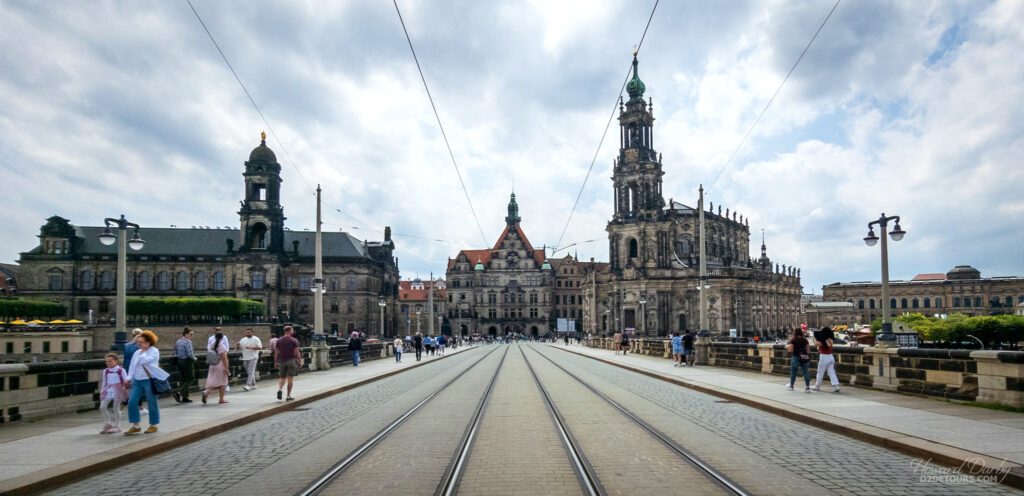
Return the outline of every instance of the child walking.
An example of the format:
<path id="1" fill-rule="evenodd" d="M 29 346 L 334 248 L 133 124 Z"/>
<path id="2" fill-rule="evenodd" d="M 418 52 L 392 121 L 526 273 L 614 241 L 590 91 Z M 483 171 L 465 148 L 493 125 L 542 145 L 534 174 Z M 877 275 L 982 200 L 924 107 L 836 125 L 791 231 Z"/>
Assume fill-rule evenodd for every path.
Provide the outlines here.
<path id="1" fill-rule="evenodd" d="M 121 431 L 119 427 L 121 418 L 120 404 L 128 399 L 128 393 L 126 387 L 128 378 L 127 373 L 119 364 L 120 356 L 115 353 L 109 353 L 104 356 L 107 367 L 103 373 L 100 388 L 100 408 L 105 424 L 99 434 L 117 433 Z"/>

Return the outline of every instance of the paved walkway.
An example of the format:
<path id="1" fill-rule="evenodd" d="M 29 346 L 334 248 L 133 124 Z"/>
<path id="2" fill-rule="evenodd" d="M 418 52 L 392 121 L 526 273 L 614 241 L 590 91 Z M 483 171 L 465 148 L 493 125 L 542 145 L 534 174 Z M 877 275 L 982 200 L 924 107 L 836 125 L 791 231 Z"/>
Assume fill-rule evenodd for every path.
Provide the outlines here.
<path id="1" fill-rule="evenodd" d="M 786 389 L 787 377 L 724 368 L 700 366 L 676 368 L 669 359 L 636 354 L 618 355 L 609 350 L 559 344 L 555 347 L 627 366 L 637 370 L 673 379 L 705 391 L 741 399 L 752 406 L 803 414 L 813 417 L 815 424 L 828 424 L 851 430 L 850 434 L 860 438 L 880 437 L 896 445 L 920 447 L 924 455 L 930 450 L 938 456 L 959 454 L 963 458 L 964 453 L 957 450 L 1004 460 L 1013 465 L 1024 464 L 1024 414 L 1007 412 L 948 402 L 941 400 L 846 386 L 838 394 L 832 393 L 830 386 L 823 387 L 821 392 L 804 393 L 801 386 L 796 392 Z"/>
<path id="2" fill-rule="evenodd" d="M 36 479 L 42 479 L 80 468 L 104 459 L 111 459 L 136 452 L 165 449 L 168 444 L 176 446 L 195 440 L 195 434 L 212 434 L 296 407 L 363 382 L 440 358 L 424 354 L 423 361 L 417 363 L 413 353 L 404 354 L 402 363 L 396 363 L 392 357 L 363 362 L 357 367 L 346 366 L 323 371 L 301 374 L 296 378 L 293 393 L 298 401 L 286 403 L 276 399 L 277 378 L 268 378 L 259 382 L 257 389 L 246 393 L 236 384 L 225 396 L 228 404 L 217 404 L 217 396 L 213 395 L 205 407 L 199 400 L 201 395 L 193 394 L 193 404 L 177 404 L 169 397 L 160 400 L 161 421 L 159 434 L 151 435 L 125 436 L 120 434 L 98 435 L 102 425 L 100 412 L 95 410 L 3 425 L 0 429 L 0 493 Z M 121 427 L 126 430 L 128 426 L 127 410 L 123 410 Z M 473 348 L 464 346 L 445 353 L 449 356 Z M 143 415 L 141 426 L 146 428 L 147 418 Z"/>

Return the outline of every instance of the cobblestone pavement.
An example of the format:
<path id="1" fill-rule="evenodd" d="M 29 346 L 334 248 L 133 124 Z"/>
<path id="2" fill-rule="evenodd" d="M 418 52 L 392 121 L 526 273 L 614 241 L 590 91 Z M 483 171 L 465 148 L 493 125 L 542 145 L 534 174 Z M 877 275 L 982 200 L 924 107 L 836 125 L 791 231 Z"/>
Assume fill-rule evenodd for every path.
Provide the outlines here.
<path id="1" fill-rule="evenodd" d="M 578 495 L 582 491 L 580 482 L 570 462 L 569 454 L 565 448 L 521 354 L 516 348 L 511 348 L 497 380 L 456 492 L 463 496 L 486 495 Z"/>
<path id="2" fill-rule="evenodd" d="M 556 407 L 562 414 L 569 429 L 576 438 L 583 455 L 593 468 L 597 479 L 609 495 L 659 494 L 677 494 L 684 489 L 687 494 L 706 495 L 726 494 L 722 489 L 644 430 L 576 381 L 534 352 L 523 350 Z"/>
<path id="3" fill-rule="evenodd" d="M 460 378 L 401 424 L 331 483 L 321 494 L 326 496 L 394 494 L 398 495 L 431 494 L 435 492 L 443 479 L 452 459 L 461 447 L 464 435 L 487 387 L 498 368 L 505 350 L 500 350 L 486 358 L 476 369 Z"/>
<path id="4" fill-rule="evenodd" d="M 302 489 L 331 466 L 395 419 L 389 413 L 406 411 L 494 348 L 484 347 L 466 352 L 313 403 L 302 409 L 274 416 L 63 487 L 51 493 L 65 495 L 138 493 L 150 496 L 192 494 L 292 494 Z M 277 391 L 267 390 L 264 394 L 273 394 Z"/>
<path id="5" fill-rule="evenodd" d="M 1006 486 L 988 482 L 946 484 L 922 481 L 922 474 L 914 471 L 924 461 L 908 456 L 715 397 L 542 345 L 533 345 L 533 349 L 555 361 L 615 401 L 623 405 L 750 491 L 759 494 L 922 495 L 1001 494 L 1024 494 Z"/>

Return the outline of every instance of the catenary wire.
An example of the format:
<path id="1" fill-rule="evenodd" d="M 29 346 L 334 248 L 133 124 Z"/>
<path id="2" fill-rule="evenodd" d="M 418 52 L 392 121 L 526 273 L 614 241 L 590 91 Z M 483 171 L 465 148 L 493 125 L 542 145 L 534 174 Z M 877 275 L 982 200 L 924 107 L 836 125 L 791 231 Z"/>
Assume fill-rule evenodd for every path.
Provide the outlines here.
<path id="1" fill-rule="evenodd" d="M 317 193 L 305 177 L 290 155 L 284 143 L 278 136 L 261 109 L 248 90 L 231 64 L 223 51 L 190 0 L 185 0 L 211 41 L 254 108 L 262 120 L 284 154 L 303 182 L 313 195 Z"/>
<path id="2" fill-rule="evenodd" d="M 484 246 L 488 246 L 488 242 L 474 208 L 469 194 L 458 166 L 445 131 L 434 101 L 417 56 L 396 0 L 392 0 L 411 52 L 432 109 L 438 124 L 442 137 L 459 180 L 461 186 L 482 239 Z"/>
<path id="3" fill-rule="evenodd" d="M 838 6 L 841 0 L 837 0 L 805 47 L 780 84 L 732 153 L 705 190 L 705 192 L 711 189 L 717 182 L 721 175 L 731 164 L 733 160 L 762 118 L 807 52 L 814 41 Z"/>

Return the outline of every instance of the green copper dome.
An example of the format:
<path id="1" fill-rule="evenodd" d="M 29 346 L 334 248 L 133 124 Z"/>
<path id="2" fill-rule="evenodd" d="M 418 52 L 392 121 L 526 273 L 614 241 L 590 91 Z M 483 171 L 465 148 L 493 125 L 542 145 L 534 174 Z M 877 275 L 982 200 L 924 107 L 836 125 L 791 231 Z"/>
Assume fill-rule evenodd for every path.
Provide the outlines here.
<path id="1" fill-rule="evenodd" d="M 645 91 L 645 86 L 638 76 L 638 61 L 636 56 L 636 52 L 634 52 L 633 69 L 633 76 L 629 81 L 626 88 L 631 100 L 642 98 Z"/>
<path id="2" fill-rule="evenodd" d="M 485 270 L 485 268 L 483 264 L 481 259 L 478 259 L 478 261 L 475 267 L 474 266 L 474 270 L 481 271 Z"/>
<path id="3" fill-rule="evenodd" d="M 542 266 L 541 267 L 542 270 L 551 270 L 552 267 L 550 266 L 549 262 L 545 257 L 545 260 Z"/>

